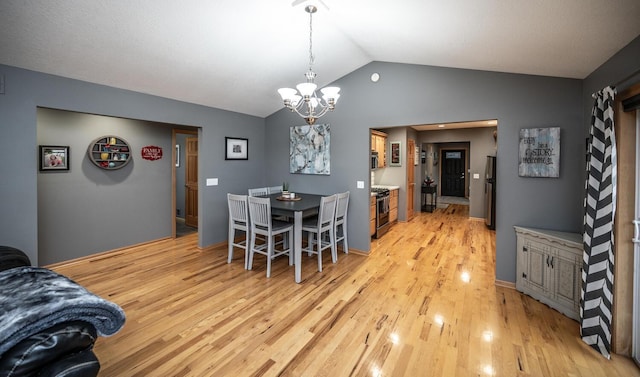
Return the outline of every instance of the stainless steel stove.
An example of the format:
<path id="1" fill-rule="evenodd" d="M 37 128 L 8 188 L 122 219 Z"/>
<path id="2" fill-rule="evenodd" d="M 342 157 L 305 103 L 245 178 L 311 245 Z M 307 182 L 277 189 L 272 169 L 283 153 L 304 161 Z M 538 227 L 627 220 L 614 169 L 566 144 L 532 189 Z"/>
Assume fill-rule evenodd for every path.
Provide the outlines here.
<path id="1" fill-rule="evenodd" d="M 373 238 L 379 238 L 387 232 L 390 226 L 389 221 L 390 199 L 390 190 L 385 188 L 377 187 L 372 187 L 371 192 L 376 194 L 376 231 Z"/>
<path id="2" fill-rule="evenodd" d="M 388 196 L 390 192 L 390 190 L 385 188 L 377 187 L 372 187 L 371 190 L 371 192 L 376 194 L 376 197 L 379 197 Z"/>

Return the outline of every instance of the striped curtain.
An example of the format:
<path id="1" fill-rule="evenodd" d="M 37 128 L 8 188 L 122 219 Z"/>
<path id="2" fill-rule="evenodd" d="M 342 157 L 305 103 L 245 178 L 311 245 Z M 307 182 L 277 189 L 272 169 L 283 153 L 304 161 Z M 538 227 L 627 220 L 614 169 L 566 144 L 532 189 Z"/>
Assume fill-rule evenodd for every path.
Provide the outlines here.
<path id="1" fill-rule="evenodd" d="M 611 329 L 614 273 L 614 256 L 613 252 L 614 242 L 613 228 L 616 200 L 616 148 L 613 113 L 613 104 L 615 89 L 607 87 L 594 95 L 595 101 L 592 113 L 588 150 L 587 177 L 585 185 L 586 193 L 584 204 L 585 208 L 583 241 L 584 245 L 580 318 L 581 336 L 584 341 L 607 358 L 610 358 L 611 346 Z"/>

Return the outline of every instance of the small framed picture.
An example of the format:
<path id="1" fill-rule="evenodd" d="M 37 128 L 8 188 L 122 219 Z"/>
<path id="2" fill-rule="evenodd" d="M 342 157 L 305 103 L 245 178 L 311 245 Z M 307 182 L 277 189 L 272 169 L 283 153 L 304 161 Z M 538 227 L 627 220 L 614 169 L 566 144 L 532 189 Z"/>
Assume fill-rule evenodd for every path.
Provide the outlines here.
<path id="1" fill-rule="evenodd" d="M 54 146 L 42 145 L 39 147 L 40 157 L 40 171 L 64 171 L 69 170 L 69 146 Z"/>
<path id="2" fill-rule="evenodd" d="M 390 143 L 391 151 L 390 166 L 402 166 L 401 157 L 401 142 L 399 141 L 394 141 Z"/>
<path id="3" fill-rule="evenodd" d="M 226 146 L 225 149 L 226 153 L 225 160 L 248 160 L 248 139 L 244 138 L 237 138 L 225 137 Z"/>

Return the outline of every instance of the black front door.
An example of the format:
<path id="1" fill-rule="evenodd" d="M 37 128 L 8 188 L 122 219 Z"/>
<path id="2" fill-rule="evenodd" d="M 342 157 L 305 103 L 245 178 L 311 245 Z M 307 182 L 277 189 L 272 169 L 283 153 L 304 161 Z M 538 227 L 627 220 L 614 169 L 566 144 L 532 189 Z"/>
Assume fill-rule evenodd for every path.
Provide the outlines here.
<path id="1" fill-rule="evenodd" d="M 442 150 L 441 160 L 442 162 L 442 179 L 441 196 L 450 196 L 465 197 L 465 149 L 461 150 Z"/>

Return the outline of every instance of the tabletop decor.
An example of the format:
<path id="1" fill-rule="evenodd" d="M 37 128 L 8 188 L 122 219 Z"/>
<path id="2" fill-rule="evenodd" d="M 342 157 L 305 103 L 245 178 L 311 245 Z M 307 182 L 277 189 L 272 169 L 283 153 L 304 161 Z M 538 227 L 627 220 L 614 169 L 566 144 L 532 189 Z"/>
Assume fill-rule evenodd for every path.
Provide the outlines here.
<path id="1" fill-rule="evenodd" d="M 298 201 L 302 199 L 302 197 L 294 194 L 294 196 L 287 195 L 287 196 L 284 195 L 276 197 L 277 200 L 284 201 Z"/>
<path id="2" fill-rule="evenodd" d="M 40 171 L 59 170 L 69 170 L 69 146 L 56 146 L 40 145 Z"/>
<path id="3" fill-rule="evenodd" d="M 330 124 L 319 124 L 315 125 L 292 126 L 290 129 L 290 173 L 326 175 L 330 174 Z"/>
<path id="4" fill-rule="evenodd" d="M 244 138 L 239 138 L 225 137 L 225 150 L 226 154 L 225 156 L 225 160 L 248 160 L 248 139 Z"/>

